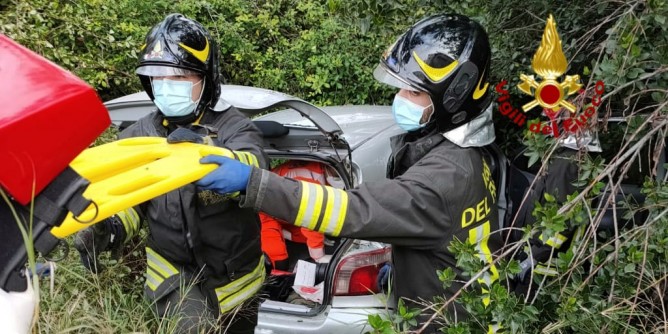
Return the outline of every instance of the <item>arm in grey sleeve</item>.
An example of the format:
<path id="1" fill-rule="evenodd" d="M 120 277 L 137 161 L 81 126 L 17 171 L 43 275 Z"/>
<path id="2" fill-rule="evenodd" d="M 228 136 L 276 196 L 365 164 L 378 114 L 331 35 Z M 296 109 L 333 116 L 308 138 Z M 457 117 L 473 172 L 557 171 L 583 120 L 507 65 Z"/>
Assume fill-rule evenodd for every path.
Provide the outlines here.
<path id="1" fill-rule="evenodd" d="M 330 235 L 356 238 L 379 241 L 418 248 L 434 248 L 447 236 L 454 234 L 456 226 L 454 219 L 450 213 L 450 204 L 444 195 L 453 193 L 454 189 L 443 189 L 443 185 L 451 181 L 454 185 L 454 172 L 450 180 L 434 181 L 435 177 L 413 172 L 407 173 L 401 178 L 363 185 L 356 189 L 346 191 L 326 186 L 284 178 L 269 172 L 254 168 L 248 186 L 245 197 L 240 204 L 245 207 L 251 207 L 292 224 Z M 460 179 L 459 187 L 466 187 Z"/>
<path id="2" fill-rule="evenodd" d="M 252 123 L 252 121 L 235 109 L 231 109 L 226 112 L 224 126 L 219 132 L 219 138 L 221 142 L 225 147 L 234 151 L 243 152 L 250 154 L 257 160 L 257 166 L 266 169 L 269 165 L 269 160 L 262 148 L 263 142 L 262 134 L 258 128 Z M 248 160 L 249 164 L 256 165 L 252 163 L 253 158 L 248 158 L 247 156 L 235 157 L 241 161 Z"/>

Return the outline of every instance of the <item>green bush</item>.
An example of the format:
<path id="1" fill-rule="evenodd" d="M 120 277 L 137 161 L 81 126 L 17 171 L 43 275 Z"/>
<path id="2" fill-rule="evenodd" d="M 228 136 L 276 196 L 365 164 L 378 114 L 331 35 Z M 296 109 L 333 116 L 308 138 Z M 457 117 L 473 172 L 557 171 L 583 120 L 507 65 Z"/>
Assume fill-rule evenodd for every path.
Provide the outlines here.
<path id="1" fill-rule="evenodd" d="M 178 12 L 202 22 L 220 44 L 222 56 L 221 64 L 226 83 L 262 87 L 286 92 L 323 105 L 354 103 L 388 103 L 392 90 L 377 83 L 372 77 L 372 71 L 386 42 L 372 34 L 361 34 L 357 27 L 343 24 L 317 1 L 247 1 L 243 0 L 185 1 L 150 1 L 117 0 L 112 4 L 104 1 L 92 0 L 65 2 L 37 0 L 28 2 L 12 2 L 0 15 L 0 32 L 73 72 L 94 87 L 105 100 L 141 90 L 134 71 L 138 50 L 150 28 L 168 13 Z"/>
<path id="2" fill-rule="evenodd" d="M 456 2 L 440 0 L 265 0 L 117 1 L 88 0 L 66 1 L 40 0 L 0 0 L 0 32 L 77 74 L 95 88 L 104 100 L 141 90 L 134 71 L 138 50 L 148 29 L 168 13 L 180 12 L 203 23 L 220 44 L 222 70 L 227 83 L 260 87 L 286 92 L 320 105 L 353 104 L 389 104 L 394 90 L 376 83 L 371 74 L 383 50 L 409 25 L 428 14 L 452 11 L 472 16 L 488 30 L 493 53 L 490 87 L 506 78 L 509 88 L 517 86 L 519 73 L 532 73 L 530 66 L 549 14 L 554 15 L 569 65 L 568 74 L 580 74 L 583 82 L 591 87 L 596 80 L 604 80 L 606 88 L 599 115 L 623 115 L 630 125 L 618 135 L 616 155 L 582 160 L 580 184 L 587 188 L 562 207 L 550 201 L 536 211 L 539 222 L 526 231 L 552 233 L 569 225 L 581 226 L 586 232 L 570 251 L 560 254 L 554 264 L 560 275 L 554 280 L 543 282 L 535 299 L 525 300 L 508 293 L 503 278 L 490 288 L 491 306 L 482 306 L 479 285 L 474 280 L 458 301 L 471 311 L 471 320 L 448 329 L 447 333 L 483 333 L 489 323 L 502 321 L 511 332 L 656 332 L 665 324 L 668 223 L 666 180 L 646 180 L 642 186 L 648 200 L 642 208 L 624 201 L 607 205 L 623 205 L 646 214 L 646 223 L 612 235 L 601 235 L 591 230 L 604 212 L 591 205 L 605 183 L 614 184 L 635 172 L 627 167 L 644 158 L 643 168 L 655 169 L 667 132 L 666 101 L 668 94 L 668 4 L 663 0 L 643 0 L 572 2 L 502 0 L 465 0 Z M 44 289 L 39 332 L 170 332 L 167 326 L 154 318 L 141 299 L 141 276 L 132 254 L 96 280 L 83 272 L 72 254 L 63 265 L 63 273 L 57 277 L 58 289 L 53 296 Z M 370 324 L 379 332 L 403 331 L 413 322 L 419 311 L 403 308 L 390 319 L 370 318 Z M 511 149 L 524 139 L 525 133 L 495 113 L 498 141 Z M 457 243 L 450 246 L 460 254 L 459 261 L 471 278 L 483 268 L 469 244 Z M 555 143 L 551 138 L 528 137 L 526 141 L 532 161 L 546 161 Z M 497 264 L 509 276 L 517 271 L 517 264 L 511 261 Z M 510 89 L 514 105 L 521 105 L 530 99 Z M 446 267 L 438 273 L 446 285 L 454 276 Z M 435 300 L 435 309 L 448 302 L 440 297 Z M 529 118 L 539 116 L 535 110 Z"/>

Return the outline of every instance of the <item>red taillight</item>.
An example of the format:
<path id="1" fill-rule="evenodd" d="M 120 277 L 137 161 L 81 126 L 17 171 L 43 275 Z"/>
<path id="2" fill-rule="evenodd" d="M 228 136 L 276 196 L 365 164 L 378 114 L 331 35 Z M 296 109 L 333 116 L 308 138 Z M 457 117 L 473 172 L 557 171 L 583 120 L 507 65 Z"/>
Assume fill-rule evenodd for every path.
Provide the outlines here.
<path id="1" fill-rule="evenodd" d="M 345 257 L 338 265 L 334 277 L 333 294 L 336 296 L 348 296 L 372 294 L 379 292 L 376 281 L 381 266 L 385 263 L 391 261 L 391 248 L 386 247 L 384 248 L 356 254 Z"/>

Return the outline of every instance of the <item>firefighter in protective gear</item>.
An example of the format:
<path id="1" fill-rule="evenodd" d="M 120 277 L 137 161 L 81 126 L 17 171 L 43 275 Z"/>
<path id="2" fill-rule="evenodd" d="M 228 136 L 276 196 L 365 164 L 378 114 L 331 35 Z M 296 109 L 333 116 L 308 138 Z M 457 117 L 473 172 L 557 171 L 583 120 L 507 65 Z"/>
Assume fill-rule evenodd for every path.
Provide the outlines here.
<path id="1" fill-rule="evenodd" d="M 392 153 L 388 166 L 388 180 L 361 184 L 358 188 L 346 191 L 312 183 L 292 180 L 218 156 L 203 157 L 202 163 L 216 163 L 221 165 L 197 183 L 216 191 L 246 191 L 240 203 L 242 207 L 253 208 L 298 226 L 313 226 L 314 230 L 330 235 L 386 242 L 392 244 L 394 272 L 393 290 L 409 304 L 432 301 L 435 296 L 452 297 L 466 279 L 456 267 L 456 257 L 447 249 L 454 238 L 473 244 L 481 260 L 492 268 L 478 280 L 484 290 L 499 276 L 493 264 L 494 255 L 501 247 L 496 188 L 484 147 L 495 140 L 491 114 L 491 93 L 486 82 L 490 63 L 490 50 L 487 35 L 480 25 L 466 17 L 458 15 L 437 15 L 422 20 L 411 27 L 385 52 L 375 73 L 378 80 L 399 87 L 393 106 L 396 122 L 408 132 L 391 139 Z M 248 183 L 241 187 L 229 187 L 223 175 L 242 169 L 250 170 Z M 446 289 L 437 277 L 437 270 L 453 267 L 458 276 L 453 285 Z M 450 304 L 448 310 L 450 314 L 458 313 L 457 319 L 463 319 L 463 311 Z M 423 324 L 430 315 L 430 310 L 424 310 L 419 320 Z M 439 326 L 431 324 L 430 331 L 436 331 Z"/>
<path id="2" fill-rule="evenodd" d="M 85 265 L 94 267 L 96 253 L 119 246 L 137 231 L 143 218 L 148 222 L 150 232 L 147 241 L 146 254 L 148 263 L 146 276 L 145 293 L 160 316 L 179 316 L 177 332 L 207 332 L 221 325 L 229 333 L 252 333 L 257 322 L 258 301 L 254 296 L 260 289 L 265 277 L 264 259 L 260 242 L 260 224 L 258 216 L 253 210 L 239 207 L 234 196 L 223 196 L 190 184 L 153 199 L 137 207 L 121 212 L 109 219 L 78 233 L 76 243 Z M 203 142 L 230 149 L 238 161 L 255 167 L 266 168 L 266 157 L 261 149 L 262 142 L 261 133 L 248 118 L 219 98 L 220 90 L 219 49 L 203 25 L 180 14 L 170 14 L 147 34 L 136 71 L 146 91 L 158 109 L 121 132 L 120 138 L 143 136 L 167 137 L 168 142 L 180 142 L 183 131 L 200 135 Z"/>
<path id="3" fill-rule="evenodd" d="M 260 217 L 262 224 L 262 248 L 266 255 L 270 258 L 273 268 L 285 271 L 289 270 L 288 252 L 286 247 L 285 240 L 289 240 L 307 245 L 310 257 L 317 262 L 325 256 L 324 243 L 324 234 L 282 222 L 264 213 L 260 213 Z M 326 185 L 327 172 L 324 165 L 316 162 L 296 161 L 289 161 L 271 170 L 278 175 L 301 181 L 319 184 Z"/>

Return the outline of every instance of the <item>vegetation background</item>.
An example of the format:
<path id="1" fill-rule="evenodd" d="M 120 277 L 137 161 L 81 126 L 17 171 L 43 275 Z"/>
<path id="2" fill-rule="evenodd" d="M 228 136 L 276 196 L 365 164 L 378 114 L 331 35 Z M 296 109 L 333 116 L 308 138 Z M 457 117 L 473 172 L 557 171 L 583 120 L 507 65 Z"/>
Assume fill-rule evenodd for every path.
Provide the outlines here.
<path id="1" fill-rule="evenodd" d="M 491 307 L 481 307 L 482 296 L 470 292 L 460 299 L 472 313 L 471 320 L 446 330 L 450 333 L 486 332 L 487 324 L 502 321 L 511 332 L 550 332 L 609 333 L 668 332 L 666 305 L 666 284 L 668 256 L 668 193 L 665 175 L 654 175 L 665 149 L 668 75 L 668 5 L 665 0 L 605 0 L 560 2 L 535 0 L 403 0 L 192 0 L 188 1 L 86 0 L 0 0 L 0 32 L 77 74 L 96 89 L 104 101 L 141 90 L 134 72 L 138 50 L 148 29 L 168 13 L 180 12 L 203 23 L 221 45 L 223 74 L 228 83 L 254 86 L 283 91 L 320 105 L 355 104 L 390 104 L 393 90 L 376 83 L 371 74 L 381 54 L 405 28 L 426 15 L 451 11 L 471 16 L 487 28 L 493 47 L 491 86 L 506 78 L 511 88 L 518 83 L 518 73 L 531 73 L 530 64 L 549 14 L 554 14 L 566 56 L 570 63 L 569 74 L 580 74 L 583 82 L 590 90 L 598 79 L 605 81 L 606 89 L 599 112 L 605 132 L 607 116 L 624 116 L 626 127 L 615 136 L 614 154 L 601 158 L 582 158 L 581 190 L 566 205 L 550 201 L 536 213 L 540 223 L 525 229 L 526 235 L 536 232 L 554 233 L 575 225 L 585 228 L 585 237 L 559 256 L 555 264 L 559 274 L 555 280 L 541 282 L 536 298 L 518 298 L 507 292 L 502 279 L 492 288 Z M 142 298 L 143 268 L 141 248 L 129 250 L 120 261 L 106 260 L 110 269 L 97 276 L 84 272 L 74 251 L 60 263 L 53 292 L 44 287 L 38 332 L 124 333 L 129 332 L 171 333 L 169 324 L 155 319 Z M 497 137 L 509 153 L 521 142 L 529 147 L 525 154 L 532 161 L 546 161 L 554 147 L 554 141 L 542 136 L 532 136 L 497 116 Z M 608 199 L 604 207 L 593 207 L 592 201 L 603 193 L 617 193 L 626 175 L 642 165 L 647 176 L 640 184 L 647 199 L 641 207 Z M 610 235 L 595 230 L 605 209 L 619 205 L 644 214 L 644 220 Z M 378 332 L 400 331 L 415 315 L 405 309 L 394 319 L 369 319 Z M 470 249 L 459 244 L 460 262 L 472 275 L 484 267 L 471 259 Z M 518 270 L 515 262 L 504 263 L 504 273 L 511 275 Z M 529 102 L 512 90 L 514 106 Z"/>

